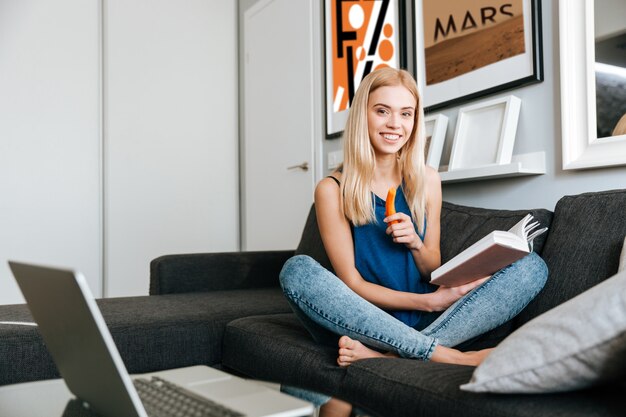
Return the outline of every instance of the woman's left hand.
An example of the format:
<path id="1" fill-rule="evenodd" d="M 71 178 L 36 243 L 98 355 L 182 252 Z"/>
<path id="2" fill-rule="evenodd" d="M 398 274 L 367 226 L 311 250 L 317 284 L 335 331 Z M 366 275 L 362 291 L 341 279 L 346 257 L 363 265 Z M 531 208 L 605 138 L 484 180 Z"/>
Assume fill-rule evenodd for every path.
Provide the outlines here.
<path id="1" fill-rule="evenodd" d="M 425 245 L 417 233 L 414 225 L 410 216 L 409 216 L 404 213 L 396 213 L 385 218 L 384 220 L 388 225 L 386 233 L 392 237 L 394 242 L 405 244 L 410 250 L 419 250 Z M 396 222 L 392 224 L 395 220 Z"/>

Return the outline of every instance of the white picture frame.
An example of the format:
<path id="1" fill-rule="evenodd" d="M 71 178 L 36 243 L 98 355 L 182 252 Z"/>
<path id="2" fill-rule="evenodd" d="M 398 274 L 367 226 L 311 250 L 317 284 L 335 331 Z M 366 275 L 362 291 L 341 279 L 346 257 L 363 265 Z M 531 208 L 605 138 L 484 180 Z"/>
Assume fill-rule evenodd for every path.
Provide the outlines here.
<path id="1" fill-rule="evenodd" d="M 440 170 L 439 169 L 448 123 L 448 117 L 442 114 L 435 114 L 437 115 L 426 116 L 424 119 L 425 126 L 424 131 L 425 146 L 424 151 L 425 161 L 426 165 L 430 166 L 436 170 Z"/>
<path id="2" fill-rule="evenodd" d="M 561 121 L 562 143 L 562 166 L 564 170 L 570 170 L 621 165 L 626 165 L 626 135 L 597 138 L 596 127 L 595 50 L 594 19 L 594 0 L 568 0 L 559 2 L 560 73 L 561 83 Z"/>
<path id="3" fill-rule="evenodd" d="M 521 104 L 521 100 L 517 96 L 510 95 L 503 97 L 480 102 L 470 106 L 463 107 L 459 111 L 448 169 L 450 171 L 476 168 L 494 165 L 505 165 L 511 163 Z"/>

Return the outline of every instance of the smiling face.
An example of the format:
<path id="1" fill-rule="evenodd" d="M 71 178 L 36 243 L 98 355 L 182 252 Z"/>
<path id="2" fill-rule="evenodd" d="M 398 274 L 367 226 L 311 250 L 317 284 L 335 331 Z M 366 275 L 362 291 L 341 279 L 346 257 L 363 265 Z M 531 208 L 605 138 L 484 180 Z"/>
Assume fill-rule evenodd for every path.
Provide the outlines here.
<path id="1" fill-rule="evenodd" d="M 367 113 L 368 129 L 370 140 L 376 154 L 380 156 L 388 154 L 395 154 L 408 142 L 414 127 L 417 101 L 407 88 L 401 85 L 395 86 L 383 86 L 370 93 L 368 101 Z"/>

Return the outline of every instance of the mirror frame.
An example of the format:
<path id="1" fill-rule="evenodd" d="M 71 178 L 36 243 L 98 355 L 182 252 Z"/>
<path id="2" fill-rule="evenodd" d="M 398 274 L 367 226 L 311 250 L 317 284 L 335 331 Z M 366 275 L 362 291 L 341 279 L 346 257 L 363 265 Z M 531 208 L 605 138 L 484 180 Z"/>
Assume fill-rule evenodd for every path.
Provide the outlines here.
<path id="1" fill-rule="evenodd" d="M 626 135 L 597 138 L 595 70 L 594 0 L 560 0 L 559 6 L 560 66 L 561 88 L 561 123 L 563 170 L 626 165 Z"/>

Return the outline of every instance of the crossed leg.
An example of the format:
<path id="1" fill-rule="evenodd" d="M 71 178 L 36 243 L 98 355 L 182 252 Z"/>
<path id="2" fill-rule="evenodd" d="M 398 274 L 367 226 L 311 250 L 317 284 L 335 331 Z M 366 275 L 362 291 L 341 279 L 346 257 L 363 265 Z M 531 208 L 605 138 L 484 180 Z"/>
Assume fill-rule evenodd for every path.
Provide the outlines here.
<path id="1" fill-rule="evenodd" d="M 437 338 L 439 342 L 435 347 L 430 360 L 438 362 L 478 366 L 493 349 L 487 349 L 471 352 L 463 352 L 447 347 L 456 345 L 476 335 L 481 334 L 514 317 L 532 300 L 543 287 L 547 278 L 547 267 L 538 255 L 533 253 L 494 274 L 491 279 L 482 284 L 449 307 L 438 319 L 421 331 L 422 334 Z M 338 362 L 339 366 L 346 366 L 360 359 L 399 356 L 394 353 L 383 354 L 368 347 L 359 341 L 344 335 L 339 341 Z M 468 333 L 467 323 L 477 316 L 483 316 L 482 322 L 473 322 L 472 330 L 475 334 Z"/>
<path id="2" fill-rule="evenodd" d="M 453 346 L 487 331 L 517 315 L 539 292 L 547 280 L 547 268 L 541 258 L 533 253 L 496 274 L 488 281 L 459 300 L 429 326 L 420 332 L 393 319 L 386 313 L 357 296 L 335 276 L 307 256 L 297 256 L 286 262 L 280 277 L 284 292 L 297 315 L 316 340 L 321 341 L 324 334 L 341 334 L 337 361 L 340 366 L 347 366 L 361 359 L 399 356 L 438 362 L 478 366 L 493 349 L 489 349 L 473 352 L 463 352 L 445 346 Z M 373 328 L 361 328 L 363 311 L 375 319 L 368 321 L 374 324 Z M 329 411 L 340 410 L 342 401 L 329 403 Z M 384 354 L 369 348 L 363 342 L 382 350 L 394 353 Z M 351 305 L 356 316 L 345 309 L 345 305 Z M 478 321 L 474 320 L 477 316 L 482 318 Z M 468 328 L 468 321 L 474 324 Z M 382 333 L 388 336 L 380 338 Z"/>

